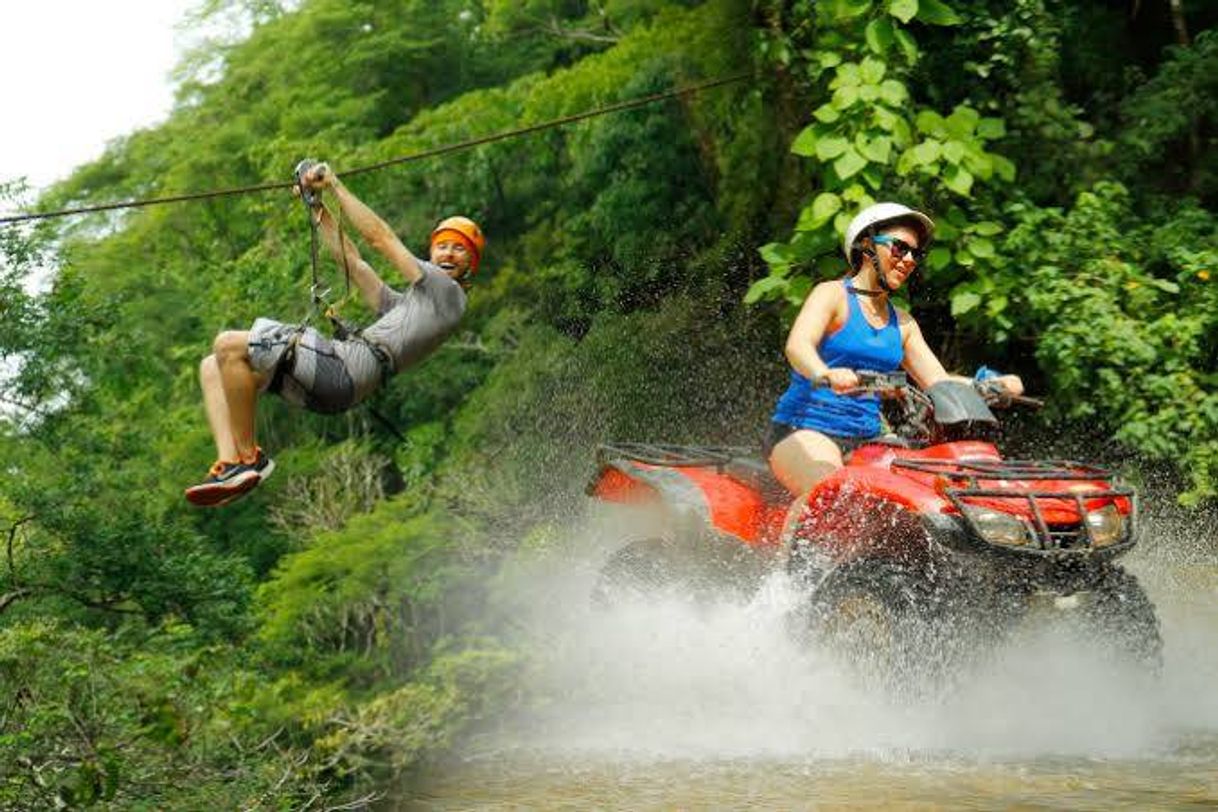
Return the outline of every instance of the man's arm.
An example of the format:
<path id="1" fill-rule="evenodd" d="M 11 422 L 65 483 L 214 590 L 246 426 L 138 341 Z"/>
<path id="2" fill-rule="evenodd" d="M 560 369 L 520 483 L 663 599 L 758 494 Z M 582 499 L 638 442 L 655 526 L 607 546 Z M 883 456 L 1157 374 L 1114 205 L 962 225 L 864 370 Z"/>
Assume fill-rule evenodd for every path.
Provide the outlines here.
<path id="1" fill-rule="evenodd" d="M 309 172 L 308 181 L 314 189 L 328 188 L 332 190 L 340 206 L 343 218 L 353 226 L 374 250 L 382 255 L 396 268 L 400 271 L 409 284 L 414 284 L 424 276 L 417 258 L 408 250 L 384 220 L 350 192 L 327 165 L 323 163 L 315 165 Z"/>
<path id="2" fill-rule="evenodd" d="M 354 242 L 344 234 L 340 234 L 340 228 L 328 210 L 322 207 L 315 210 L 314 214 L 318 219 L 320 233 L 323 242 L 340 268 L 350 275 L 350 279 L 360 291 L 365 302 L 374 313 L 380 311 L 382 289 L 386 285 L 367 262 L 363 260 Z"/>

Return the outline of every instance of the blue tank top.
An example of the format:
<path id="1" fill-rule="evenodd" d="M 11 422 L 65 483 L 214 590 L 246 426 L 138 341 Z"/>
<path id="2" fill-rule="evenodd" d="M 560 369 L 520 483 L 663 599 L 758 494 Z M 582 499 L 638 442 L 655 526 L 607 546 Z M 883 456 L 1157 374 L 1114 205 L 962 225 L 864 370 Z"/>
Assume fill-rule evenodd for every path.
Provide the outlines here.
<path id="1" fill-rule="evenodd" d="M 871 437 L 880 433 L 880 401 L 877 395 L 839 395 L 827 387 L 813 387 L 810 380 L 792 368 L 790 385 L 779 400 L 772 421 L 803 429 L 812 429 L 834 437 Z M 835 332 L 822 338 L 816 350 L 823 361 L 831 368 L 893 372 L 899 368 L 904 354 L 897 313 L 892 304 L 888 303 L 889 321 L 880 328 L 873 327 L 863 314 L 850 280 L 846 278 L 845 283 L 849 313 L 844 324 Z"/>

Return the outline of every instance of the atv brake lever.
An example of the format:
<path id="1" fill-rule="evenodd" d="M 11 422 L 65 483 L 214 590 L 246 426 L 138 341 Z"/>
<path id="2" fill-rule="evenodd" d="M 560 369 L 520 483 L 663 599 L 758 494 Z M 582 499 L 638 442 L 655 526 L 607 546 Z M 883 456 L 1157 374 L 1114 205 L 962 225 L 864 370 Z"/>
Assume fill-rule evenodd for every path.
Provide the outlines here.
<path id="1" fill-rule="evenodd" d="M 1003 385 L 996 380 L 992 379 L 983 381 L 975 381 L 974 386 L 984 399 L 988 405 L 996 406 L 1004 408 L 1015 405 L 1031 408 L 1041 408 L 1045 405 L 1043 400 L 1020 395 L 1011 394 Z"/>

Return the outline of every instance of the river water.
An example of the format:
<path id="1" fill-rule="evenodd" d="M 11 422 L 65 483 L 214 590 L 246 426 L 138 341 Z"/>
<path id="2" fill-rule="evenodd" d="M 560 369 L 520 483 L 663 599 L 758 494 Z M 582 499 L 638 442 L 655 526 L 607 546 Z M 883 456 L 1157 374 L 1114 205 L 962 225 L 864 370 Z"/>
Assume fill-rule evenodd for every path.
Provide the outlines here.
<path id="1" fill-rule="evenodd" d="M 1127 562 L 1158 606 L 1165 642 L 1165 668 L 1158 680 L 1124 669 L 1051 618 L 1032 618 L 1000 654 L 933 699 L 898 699 L 862 683 L 850 669 L 790 638 L 781 621 L 795 597 L 783 576 L 775 575 L 749 601 L 698 606 L 676 597 L 594 612 L 586 600 L 595 565 L 549 564 L 508 579 L 515 630 L 536 654 L 529 666 L 530 699 L 514 714 L 497 720 L 383 807 L 404 810 L 547 809 L 1218 809 L 1218 528 L 1190 526 L 1187 537 L 1161 523 Z"/>

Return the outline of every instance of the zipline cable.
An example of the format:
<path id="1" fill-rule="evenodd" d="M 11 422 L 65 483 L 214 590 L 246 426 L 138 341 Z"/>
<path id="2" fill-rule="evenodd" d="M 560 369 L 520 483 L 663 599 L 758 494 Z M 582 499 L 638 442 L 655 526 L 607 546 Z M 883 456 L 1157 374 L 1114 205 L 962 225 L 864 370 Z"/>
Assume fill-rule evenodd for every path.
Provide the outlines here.
<path id="1" fill-rule="evenodd" d="M 521 136 L 599 116 L 631 109 L 682 96 L 689 95 L 751 78 L 752 72 L 733 75 L 621 102 L 532 125 L 434 148 L 369 165 L 344 170 L 342 174 L 347 177 L 366 173 L 405 163 L 465 150 L 486 144 Z M 201 200 L 278 190 L 290 189 L 296 181 L 288 181 L 253 185 L 155 198 L 140 199 L 78 207 L 52 211 L 0 217 L 0 226 L 29 221 L 113 210 Z"/>

